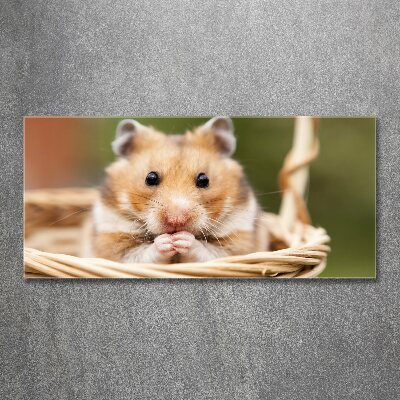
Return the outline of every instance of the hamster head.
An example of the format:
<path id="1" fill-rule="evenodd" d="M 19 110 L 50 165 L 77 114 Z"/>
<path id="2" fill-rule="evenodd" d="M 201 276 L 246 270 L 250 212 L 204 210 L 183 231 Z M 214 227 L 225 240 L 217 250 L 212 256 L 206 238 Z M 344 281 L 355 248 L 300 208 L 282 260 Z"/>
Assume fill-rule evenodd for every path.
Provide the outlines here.
<path id="1" fill-rule="evenodd" d="M 103 201 L 139 227 L 148 234 L 156 235 L 181 231 L 188 231 L 200 238 L 216 236 L 223 226 L 224 220 L 248 201 L 250 193 L 241 165 L 230 157 L 235 150 L 236 142 L 233 132 L 233 124 L 229 118 L 215 117 L 203 125 L 181 135 L 166 135 L 150 127 L 146 127 L 134 120 L 122 120 L 118 126 L 115 140 L 112 144 L 113 149 L 119 159 L 106 169 L 106 178 L 102 193 Z"/>

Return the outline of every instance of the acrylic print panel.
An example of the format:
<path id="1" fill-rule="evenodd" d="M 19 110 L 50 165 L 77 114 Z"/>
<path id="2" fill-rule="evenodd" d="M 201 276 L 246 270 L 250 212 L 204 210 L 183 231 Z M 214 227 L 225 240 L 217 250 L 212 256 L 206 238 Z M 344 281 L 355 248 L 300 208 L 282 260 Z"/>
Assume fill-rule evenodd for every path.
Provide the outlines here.
<path id="1" fill-rule="evenodd" d="M 127 117 L 28 117 L 24 118 L 25 150 L 25 228 L 24 273 L 26 278 L 244 278 L 375 277 L 375 118 L 259 117 Z"/>

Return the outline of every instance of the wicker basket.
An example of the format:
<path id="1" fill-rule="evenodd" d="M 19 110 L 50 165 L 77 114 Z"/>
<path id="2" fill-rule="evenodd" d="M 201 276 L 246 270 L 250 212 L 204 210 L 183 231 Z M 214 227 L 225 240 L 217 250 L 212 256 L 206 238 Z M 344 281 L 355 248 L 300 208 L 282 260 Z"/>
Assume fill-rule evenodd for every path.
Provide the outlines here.
<path id="1" fill-rule="evenodd" d="M 285 162 L 280 174 L 280 183 L 284 193 L 280 215 L 265 213 L 260 221 L 269 231 L 270 250 L 246 255 L 228 257 L 201 263 L 157 264 L 124 264 L 102 259 L 78 258 L 82 234 L 83 222 L 97 195 L 97 191 L 93 189 L 61 189 L 30 191 L 25 193 L 25 233 L 24 270 L 26 278 L 223 278 L 293 278 L 306 278 L 318 276 L 325 269 L 329 246 L 329 237 L 324 229 L 311 226 L 303 198 L 308 178 L 308 165 L 318 154 L 317 140 L 314 121 L 308 117 L 296 118 L 294 145 Z"/>

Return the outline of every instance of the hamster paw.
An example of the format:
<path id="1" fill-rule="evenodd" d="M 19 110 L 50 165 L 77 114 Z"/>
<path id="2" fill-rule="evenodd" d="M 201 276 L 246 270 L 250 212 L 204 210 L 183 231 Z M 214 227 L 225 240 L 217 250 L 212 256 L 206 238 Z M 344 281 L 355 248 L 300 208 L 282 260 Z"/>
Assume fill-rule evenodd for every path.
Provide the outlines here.
<path id="1" fill-rule="evenodd" d="M 183 255 L 185 255 L 189 253 L 195 246 L 197 242 L 197 241 L 193 234 L 183 231 L 182 232 L 178 232 L 172 235 L 172 243 L 175 250 L 179 253 Z"/>
<path id="2" fill-rule="evenodd" d="M 154 240 L 154 244 L 158 254 L 156 258 L 160 260 L 167 260 L 174 256 L 176 253 L 172 240 L 172 236 L 169 234 L 164 234 L 157 236 Z"/>

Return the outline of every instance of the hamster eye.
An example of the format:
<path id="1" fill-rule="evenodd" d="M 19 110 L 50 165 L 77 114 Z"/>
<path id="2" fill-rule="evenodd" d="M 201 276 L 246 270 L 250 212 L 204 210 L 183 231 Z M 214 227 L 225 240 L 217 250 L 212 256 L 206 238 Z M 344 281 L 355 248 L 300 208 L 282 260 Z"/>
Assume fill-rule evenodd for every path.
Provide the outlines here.
<path id="1" fill-rule="evenodd" d="M 209 179 L 205 173 L 199 173 L 196 179 L 196 186 L 199 188 L 207 188 L 209 185 Z"/>
<path id="2" fill-rule="evenodd" d="M 151 171 L 153 172 L 149 172 L 147 176 L 145 181 L 148 186 L 154 186 L 159 185 L 160 181 L 160 178 L 157 172 Z"/>

